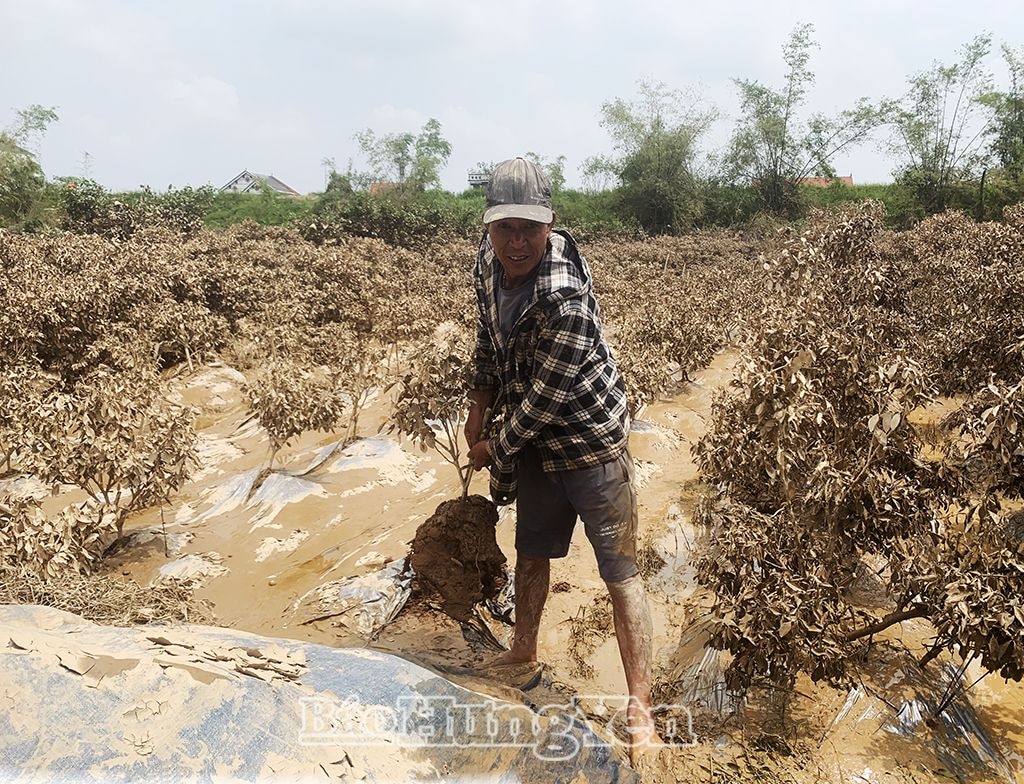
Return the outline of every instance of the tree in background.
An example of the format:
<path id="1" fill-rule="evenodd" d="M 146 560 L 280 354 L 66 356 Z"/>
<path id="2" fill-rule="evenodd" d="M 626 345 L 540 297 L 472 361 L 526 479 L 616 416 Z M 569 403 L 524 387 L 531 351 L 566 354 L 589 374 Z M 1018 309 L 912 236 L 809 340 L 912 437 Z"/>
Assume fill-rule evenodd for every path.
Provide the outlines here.
<path id="1" fill-rule="evenodd" d="M 524 157 L 546 172 L 550 181 L 553 195 L 563 190 L 565 185 L 565 171 L 564 171 L 566 155 L 559 155 L 553 158 L 547 158 L 533 152 L 527 152 Z"/>
<path id="2" fill-rule="evenodd" d="M 726 179 L 741 184 L 753 184 L 759 192 L 764 208 L 777 215 L 795 217 L 799 211 L 798 186 L 801 179 L 808 176 L 836 176 L 831 162 L 837 154 L 863 140 L 869 132 L 880 124 L 882 115 L 879 109 L 863 98 L 853 108 L 842 111 L 832 117 L 813 113 L 803 122 L 799 116 L 815 78 L 808 66 L 811 50 L 818 45 L 811 37 L 814 27 L 810 24 L 800 24 L 793 30 L 783 48 L 783 58 L 788 68 L 782 88 L 776 89 L 751 80 L 734 79 L 739 92 L 741 111 L 725 157 Z"/>
<path id="3" fill-rule="evenodd" d="M 34 148 L 50 123 L 56 121 L 58 117 L 53 107 L 33 105 L 18 112 L 16 122 L 0 133 L 0 226 L 12 226 L 30 222 L 33 208 L 37 205 L 45 184 L 45 178 Z"/>
<path id="4" fill-rule="evenodd" d="M 452 149 L 451 144 L 441 135 L 441 126 L 438 120 L 431 118 L 426 122 L 417 136 L 410 132 L 378 135 L 371 129 L 367 129 L 354 136 L 361 150 L 367 158 L 371 168 L 371 174 L 377 181 L 409 185 L 419 190 L 440 187 L 440 171 L 449 159 Z"/>
<path id="5" fill-rule="evenodd" d="M 585 177 L 593 182 L 604 174 L 622 183 L 618 193 L 619 206 L 626 218 L 635 219 L 647 232 L 660 233 L 678 230 L 692 224 L 700 209 L 696 168 L 699 140 L 717 117 L 716 110 L 703 107 L 693 97 L 659 82 L 639 81 L 639 100 L 630 103 L 619 98 L 602 105 L 601 124 L 611 135 L 616 155 L 590 158 L 585 165 Z"/>
<path id="6" fill-rule="evenodd" d="M 992 108 L 984 99 L 991 94 L 991 77 L 982 64 L 990 50 L 991 36 L 979 35 L 962 47 L 959 61 L 949 66 L 937 62 L 928 70 L 910 77 L 908 90 L 901 100 L 888 106 L 887 113 L 894 131 L 889 143 L 890 150 L 897 158 L 896 181 L 911 189 L 919 208 L 925 213 L 938 212 L 945 208 L 953 186 L 977 178 L 987 159 L 984 138 L 991 124 Z"/>
<path id="7" fill-rule="evenodd" d="M 321 160 L 321 165 L 324 169 L 324 185 L 325 191 L 329 186 L 332 178 L 337 172 L 337 168 L 335 158 L 328 156 L 324 156 Z"/>
<path id="8" fill-rule="evenodd" d="M 1020 47 L 1015 50 L 1004 44 L 1002 50 L 1009 72 L 1009 90 L 1005 92 L 993 92 L 983 97 L 983 102 L 994 110 L 994 119 L 990 129 L 992 137 L 991 151 L 1000 165 L 1012 179 L 1019 183 L 1024 179 L 1024 47 Z"/>

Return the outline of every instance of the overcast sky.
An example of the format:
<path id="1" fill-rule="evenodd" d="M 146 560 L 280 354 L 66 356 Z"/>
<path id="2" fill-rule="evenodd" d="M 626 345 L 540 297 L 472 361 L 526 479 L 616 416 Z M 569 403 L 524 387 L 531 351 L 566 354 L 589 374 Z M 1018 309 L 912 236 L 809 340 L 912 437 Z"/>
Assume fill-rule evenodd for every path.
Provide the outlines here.
<path id="1" fill-rule="evenodd" d="M 224 184 L 243 169 L 274 174 L 301 192 L 323 189 L 325 157 L 362 167 L 353 134 L 368 127 L 380 133 L 418 130 L 429 117 L 437 117 L 454 151 L 441 176 L 445 189 L 462 190 L 472 164 L 533 151 L 544 156 L 565 155 L 569 185 L 580 184 L 580 166 L 589 155 L 611 152 L 610 140 L 598 122 L 603 101 L 634 98 L 639 79 L 658 80 L 677 88 L 698 90 L 723 116 L 706 141 L 709 151 L 725 143 L 738 109 L 733 77 L 778 85 L 784 71 L 780 46 L 797 23 L 812 22 L 819 45 L 809 64 L 817 79 L 807 105 L 828 114 L 850 106 L 858 97 L 898 97 L 908 76 L 938 60 L 952 62 L 960 46 L 980 32 L 994 35 L 990 66 L 1000 87 L 1006 84 L 998 44 L 1024 45 L 1024 5 L 1021 1 L 861 0 L 802 2 L 718 0 L 704 3 L 591 0 L 492 2 L 485 0 L 159 0 L 0 0 L 0 128 L 10 124 L 17 110 L 36 103 L 55 107 L 60 117 L 38 147 L 47 176 L 88 175 L 110 189 Z M 893 165 L 874 143 L 835 161 L 838 174 L 852 174 L 856 182 L 887 182 Z"/>

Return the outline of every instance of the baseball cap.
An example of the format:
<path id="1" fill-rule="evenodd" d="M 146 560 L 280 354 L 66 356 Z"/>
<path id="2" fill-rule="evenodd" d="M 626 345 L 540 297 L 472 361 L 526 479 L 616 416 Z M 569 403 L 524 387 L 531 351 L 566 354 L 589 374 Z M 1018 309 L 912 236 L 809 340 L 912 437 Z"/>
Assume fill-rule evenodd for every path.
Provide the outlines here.
<path id="1" fill-rule="evenodd" d="M 550 179 L 538 166 L 521 157 L 500 162 L 495 168 L 487 185 L 485 211 L 483 217 L 484 224 L 507 218 L 517 218 L 551 224 L 553 217 Z"/>

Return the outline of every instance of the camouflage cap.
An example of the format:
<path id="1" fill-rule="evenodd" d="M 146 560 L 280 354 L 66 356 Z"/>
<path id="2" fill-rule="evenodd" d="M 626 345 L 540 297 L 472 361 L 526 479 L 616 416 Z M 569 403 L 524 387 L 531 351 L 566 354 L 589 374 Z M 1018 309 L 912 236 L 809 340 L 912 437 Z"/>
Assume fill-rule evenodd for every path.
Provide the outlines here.
<path id="1" fill-rule="evenodd" d="M 538 166 L 520 156 L 498 164 L 491 175 L 487 188 L 486 208 L 483 217 L 484 224 L 507 218 L 517 218 L 551 224 L 553 217 L 550 179 Z"/>

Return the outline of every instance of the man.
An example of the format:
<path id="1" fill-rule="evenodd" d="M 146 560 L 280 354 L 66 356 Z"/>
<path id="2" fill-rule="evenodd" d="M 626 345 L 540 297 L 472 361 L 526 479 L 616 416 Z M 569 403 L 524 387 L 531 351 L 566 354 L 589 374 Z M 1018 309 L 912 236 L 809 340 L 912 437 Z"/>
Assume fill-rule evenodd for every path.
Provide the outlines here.
<path id="1" fill-rule="evenodd" d="M 491 466 L 491 495 L 498 505 L 517 502 L 515 597 L 516 618 L 512 646 L 499 663 L 536 662 L 539 624 L 549 588 L 550 558 L 566 557 L 577 518 L 582 519 L 612 601 L 615 629 L 630 696 L 627 715 L 633 750 L 656 738 L 650 707 L 651 620 L 636 562 L 637 505 L 633 485 L 633 463 L 627 447 L 629 424 L 624 385 L 604 338 L 589 267 L 568 232 L 555 231 L 549 179 L 538 167 L 521 157 L 498 164 L 488 184 L 485 229 L 474 274 L 480 320 L 475 358 L 476 374 L 465 432 L 475 470 Z M 488 410 L 501 411 L 501 423 L 490 438 L 481 440 Z"/>

